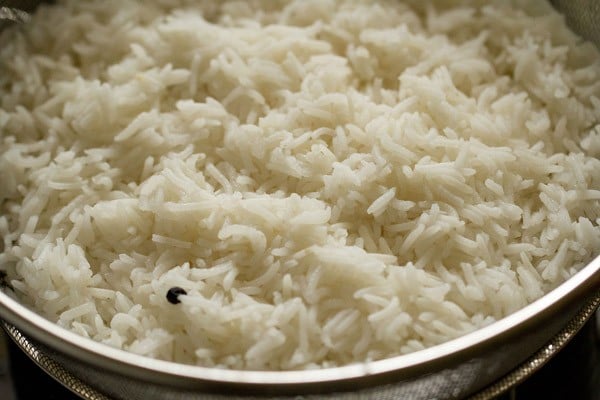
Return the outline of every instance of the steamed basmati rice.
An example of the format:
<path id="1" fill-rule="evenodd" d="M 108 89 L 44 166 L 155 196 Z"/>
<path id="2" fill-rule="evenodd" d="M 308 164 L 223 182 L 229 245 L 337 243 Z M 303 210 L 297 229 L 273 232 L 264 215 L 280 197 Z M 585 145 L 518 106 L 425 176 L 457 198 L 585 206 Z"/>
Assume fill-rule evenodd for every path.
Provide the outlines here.
<path id="1" fill-rule="evenodd" d="M 280 370 L 325 367 L 389 357 L 430 347 L 481 328 L 525 306 L 570 277 L 600 250 L 600 58 L 595 48 L 569 33 L 561 17 L 542 1 L 437 1 L 305 0 L 183 1 L 65 0 L 38 10 L 30 24 L 0 33 L 0 232 L 4 240 L 0 266 L 17 297 L 55 323 L 97 341 L 149 357 L 223 368 Z M 173 305 L 165 297 L 173 286 L 186 290 Z"/>

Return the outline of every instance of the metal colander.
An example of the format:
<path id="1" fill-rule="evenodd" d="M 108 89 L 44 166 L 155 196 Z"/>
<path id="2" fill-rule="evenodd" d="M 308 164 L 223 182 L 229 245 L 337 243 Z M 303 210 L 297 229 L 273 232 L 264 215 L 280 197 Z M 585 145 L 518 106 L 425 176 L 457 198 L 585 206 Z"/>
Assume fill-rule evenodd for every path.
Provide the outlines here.
<path id="1" fill-rule="evenodd" d="M 362 365 L 312 371 L 266 372 L 232 371 L 193 367 L 146 358 L 107 347 L 62 329 L 1 293 L 2 316 L 7 322 L 3 325 L 11 338 L 43 369 L 85 399 L 141 400 L 152 399 L 192 400 L 254 400 L 258 399 L 357 400 L 367 399 L 388 400 L 401 398 L 420 399 L 454 399 L 472 396 L 477 399 L 491 399 L 526 378 L 555 354 L 585 323 L 600 303 L 600 257 L 558 288 L 534 303 L 496 323 L 450 342 L 409 355 Z"/>
<path id="2" fill-rule="evenodd" d="M 44 370 L 84 399 L 97 400 L 122 399 L 134 400 L 163 399 L 180 400 L 299 399 L 322 400 L 326 399 L 353 400 L 366 399 L 389 400 L 402 398 L 439 400 L 471 397 L 478 400 L 491 399 L 527 378 L 562 348 L 588 320 L 600 304 L 600 257 L 593 261 L 567 282 L 541 299 L 497 323 L 447 343 L 409 355 L 362 365 L 312 371 L 276 372 L 233 371 L 194 367 L 150 359 L 107 347 L 66 331 L 24 307 L 0 290 L 0 312 L 4 328 L 17 345 Z M 583 37 L 600 46 L 600 0 L 552 0 L 555 7 L 564 14 L 570 26 Z M 38 1 L 0 1 L 0 26 L 27 20 L 27 10 L 34 8 Z"/>
<path id="3" fill-rule="evenodd" d="M 492 399 L 522 382 L 540 368 L 566 345 L 596 311 L 600 305 L 600 290 L 578 312 L 573 319 L 554 337 L 532 356 L 512 371 L 481 391 L 470 397 L 470 400 L 487 400 Z M 17 345 L 41 368 L 51 376 L 85 400 L 112 400 L 101 391 L 104 384 L 101 380 L 96 388 L 92 387 L 88 382 L 95 382 L 95 371 L 88 366 L 84 366 L 78 378 L 64 368 L 60 361 L 61 356 L 51 349 L 32 340 L 25 336 L 15 327 L 7 323 L 3 323 L 4 329 Z M 390 385 L 360 392 L 343 394 L 307 396 L 307 400 L 333 399 L 338 400 L 373 399 L 381 400 L 407 398 L 427 398 L 431 393 L 432 388 L 426 381 L 416 385 Z M 146 391 L 131 385 L 128 380 L 124 379 L 123 384 L 112 388 L 111 392 L 117 391 L 119 399 L 137 398 L 140 394 L 147 395 Z M 459 393 L 466 382 L 463 377 L 470 372 L 466 371 L 455 371 L 458 379 L 448 380 L 445 388 L 450 394 Z M 180 400 L 192 398 L 183 394 L 175 395 L 169 389 L 165 392 L 158 392 L 152 387 L 150 397 L 155 398 L 168 398 Z M 236 397 L 224 395 L 214 395 L 208 394 L 201 398 L 208 400 L 252 400 L 248 397 Z"/>

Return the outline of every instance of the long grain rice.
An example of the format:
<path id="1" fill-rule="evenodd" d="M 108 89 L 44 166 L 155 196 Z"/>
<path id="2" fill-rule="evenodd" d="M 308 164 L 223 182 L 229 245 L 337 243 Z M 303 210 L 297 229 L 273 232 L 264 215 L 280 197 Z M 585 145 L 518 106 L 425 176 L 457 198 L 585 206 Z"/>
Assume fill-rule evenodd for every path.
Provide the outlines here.
<path id="1" fill-rule="evenodd" d="M 0 267 L 16 297 L 51 320 L 88 338 L 139 354 L 184 363 L 239 369 L 305 369 L 385 358 L 430 347 L 491 324 L 540 297 L 569 278 L 600 251 L 600 58 L 595 47 L 578 39 L 544 0 L 436 1 L 311 0 L 185 1 L 64 0 L 37 10 L 30 23 L 0 32 L 0 233 L 3 239 Z M 186 290 L 173 305 L 165 295 L 173 286 Z"/>

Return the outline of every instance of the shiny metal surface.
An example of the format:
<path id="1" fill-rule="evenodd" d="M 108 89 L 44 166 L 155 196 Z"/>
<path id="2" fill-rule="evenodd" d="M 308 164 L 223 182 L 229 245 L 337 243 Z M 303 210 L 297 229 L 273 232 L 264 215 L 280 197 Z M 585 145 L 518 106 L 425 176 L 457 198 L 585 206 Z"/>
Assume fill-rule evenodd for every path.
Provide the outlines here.
<path id="1" fill-rule="evenodd" d="M 308 398 L 327 398 L 329 394 L 336 393 L 335 398 L 343 399 L 408 397 L 418 399 L 428 399 L 435 396 L 439 399 L 461 398 L 469 396 L 495 381 L 532 355 L 567 325 L 583 305 L 599 296 L 600 280 L 600 256 L 570 280 L 532 304 L 496 323 L 458 339 L 415 353 L 376 362 L 311 371 L 265 372 L 222 370 L 190 366 L 150 359 L 105 346 L 67 331 L 48 321 L 4 294 L 0 292 L 0 316 L 37 342 L 45 346 L 44 352 L 61 364 L 72 375 L 116 399 L 192 399 L 209 398 L 220 399 L 252 395 L 272 395 L 281 398 L 294 398 L 287 395 L 314 394 Z"/>
<path id="2" fill-rule="evenodd" d="M 104 397 L 88 397 L 96 399 L 225 399 L 273 396 L 282 399 L 293 399 L 297 394 L 312 399 L 393 399 L 400 398 L 423 399 L 447 399 L 468 397 L 488 386 L 524 362 L 528 367 L 517 377 L 511 375 L 489 395 L 496 395 L 532 372 L 543 359 L 540 355 L 552 355 L 544 345 L 556 337 L 568 340 L 565 329 L 573 333 L 578 329 L 572 321 L 581 321 L 582 308 L 591 313 L 600 301 L 600 257 L 597 257 L 573 278 L 537 301 L 512 315 L 485 328 L 444 344 L 411 354 L 380 361 L 322 370 L 277 372 L 222 370 L 190 366 L 150 359 L 105 346 L 67 331 L 31 311 L 0 290 L 0 317 L 8 323 L 9 331 L 23 345 L 29 343 L 29 351 L 56 373 L 60 373 L 70 387 L 84 387 Z M 600 43 L 599 26 L 600 2 L 593 0 L 553 0 L 557 7 L 565 12 L 570 23 L 584 35 Z M 0 0 L 0 7 L 20 8 L 24 3 L 14 0 L 9 2 Z M 33 7 L 37 2 L 29 1 L 27 7 Z M 525 362 L 533 355 L 533 365 Z M 485 392 L 477 399 L 487 399 Z"/>
<path id="3" fill-rule="evenodd" d="M 574 318 L 554 337 L 531 357 L 514 370 L 496 382 L 474 396 L 469 400 L 484 400 L 493 398 L 503 393 L 521 383 L 528 378 L 562 350 L 565 346 L 579 331 L 586 322 L 597 312 L 600 305 L 600 289 L 593 298 L 583 306 Z"/>
<path id="4" fill-rule="evenodd" d="M 488 387 L 471 397 L 471 400 L 485 400 L 492 399 L 525 380 L 535 372 L 557 353 L 562 350 L 569 341 L 577 334 L 579 330 L 594 313 L 600 304 L 600 290 L 592 299 L 583 306 L 572 320 L 555 336 L 531 357 L 505 376 Z M 94 388 L 84 381 L 76 378 L 62 366 L 62 364 L 46 354 L 47 349 L 42 345 L 34 343 L 13 326 L 3 323 L 4 328 L 11 338 L 39 367 L 66 387 L 85 400 L 109 400 L 102 392 L 100 388 Z"/>

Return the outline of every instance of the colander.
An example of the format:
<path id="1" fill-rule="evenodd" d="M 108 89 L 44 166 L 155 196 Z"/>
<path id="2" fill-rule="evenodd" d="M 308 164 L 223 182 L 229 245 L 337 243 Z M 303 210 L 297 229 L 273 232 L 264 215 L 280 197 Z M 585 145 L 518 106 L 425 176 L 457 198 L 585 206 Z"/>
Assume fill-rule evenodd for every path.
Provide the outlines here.
<path id="1" fill-rule="evenodd" d="M 141 400 L 164 399 L 168 400 L 299 399 L 374 399 L 378 400 L 407 399 L 455 399 L 459 398 L 490 399 L 523 380 L 547 361 L 582 327 L 600 305 L 600 257 L 597 257 L 572 278 L 534 303 L 489 326 L 449 342 L 410 354 L 384 360 L 335 368 L 317 370 L 277 372 L 224 370 L 191 366 L 151 359 L 109 347 L 82 337 L 61 328 L 28 309 L 0 290 L 0 315 L 7 333 L 39 366 L 82 398 L 98 400 Z M 553 4 L 566 18 L 571 27 L 582 36 L 600 46 L 600 0 L 555 0 Z M 0 1 L 0 26 L 25 20 L 38 1 Z"/>

